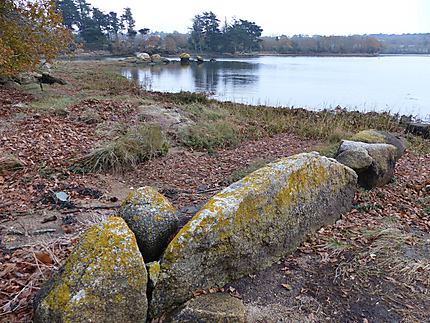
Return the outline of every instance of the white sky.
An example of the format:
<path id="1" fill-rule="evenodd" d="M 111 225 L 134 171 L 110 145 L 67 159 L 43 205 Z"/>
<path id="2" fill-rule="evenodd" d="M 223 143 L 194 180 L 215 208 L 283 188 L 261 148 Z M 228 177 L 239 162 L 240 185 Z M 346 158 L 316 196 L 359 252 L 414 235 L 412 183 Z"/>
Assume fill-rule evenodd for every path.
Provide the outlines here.
<path id="1" fill-rule="evenodd" d="M 213 11 L 221 21 L 235 17 L 252 21 L 263 27 L 263 35 L 284 35 L 304 34 L 337 35 L 383 33 L 393 34 L 430 32 L 430 0 L 285 0 L 281 1 L 269 0 L 214 0 L 210 1 L 198 0 L 163 0 L 159 1 L 137 0 L 87 0 L 90 4 L 107 12 L 112 10 L 121 13 L 124 7 L 130 7 L 136 21 L 136 28 L 149 28 L 153 31 L 160 31 L 171 32 L 175 30 L 182 32 L 187 32 L 187 28 L 191 26 L 191 21 L 194 16 L 204 11 Z"/>

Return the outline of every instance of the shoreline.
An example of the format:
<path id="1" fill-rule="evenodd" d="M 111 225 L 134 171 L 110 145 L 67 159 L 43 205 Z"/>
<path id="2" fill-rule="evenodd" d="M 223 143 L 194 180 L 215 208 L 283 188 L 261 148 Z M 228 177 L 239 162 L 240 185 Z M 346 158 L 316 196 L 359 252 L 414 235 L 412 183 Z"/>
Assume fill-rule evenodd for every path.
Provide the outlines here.
<path id="1" fill-rule="evenodd" d="M 223 59 L 227 58 L 231 58 L 235 59 L 240 58 L 252 58 L 268 56 L 273 57 L 359 57 L 368 58 L 375 57 L 396 57 L 403 56 L 430 57 L 430 53 L 379 53 L 375 54 L 345 53 L 341 53 L 337 54 L 333 53 L 287 53 L 283 54 L 279 53 L 273 53 L 262 52 L 258 53 L 233 54 L 219 53 L 192 53 L 191 56 L 201 56 L 207 59 L 214 58 L 219 58 Z M 101 54 L 88 52 L 76 55 L 71 55 L 69 56 L 65 55 L 58 58 L 60 60 L 94 60 L 112 58 L 121 58 L 134 57 L 133 53 L 126 55 L 117 55 L 110 53 Z M 167 54 L 162 56 L 171 59 L 179 59 L 180 52 L 177 54 Z"/>

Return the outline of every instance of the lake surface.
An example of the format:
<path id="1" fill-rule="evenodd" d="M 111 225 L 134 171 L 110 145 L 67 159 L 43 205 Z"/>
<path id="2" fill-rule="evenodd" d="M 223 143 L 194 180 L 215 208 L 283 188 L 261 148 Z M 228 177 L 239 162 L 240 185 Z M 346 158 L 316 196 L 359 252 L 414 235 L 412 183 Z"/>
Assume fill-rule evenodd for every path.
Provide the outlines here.
<path id="1" fill-rule="evenodd" d="M 392 113 L 411 114 L 425 120 L 430 120 L 430 56 L 392 56 L 370 57 L 282 57 L 265 56 L 256 58 L 232 59 L 220 59 L 213 63 L 209 62 L 199 65 L 193 63 L 188 66 L 183 66 L 178 63 L 160 66 L 124 68 L 122 72 L 124 76 L 139 81 L 147 90 L 173 92 L 185 91 L 213 93 L 213 98 L 257 105 L 261 104 L 274 106 L 299 107 L 316 110 L 335 107 L 339 105 L 350 110 L 371 111 L 388 111 Z"/>

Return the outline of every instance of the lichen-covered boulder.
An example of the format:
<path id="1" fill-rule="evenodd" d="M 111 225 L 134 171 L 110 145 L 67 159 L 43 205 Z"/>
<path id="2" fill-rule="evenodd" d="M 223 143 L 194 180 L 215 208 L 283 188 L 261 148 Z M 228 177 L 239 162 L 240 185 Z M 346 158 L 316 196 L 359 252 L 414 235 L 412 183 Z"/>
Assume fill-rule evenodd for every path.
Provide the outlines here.
<path id="1" fill-rule="evenodd" d="M 337 153 L 336 160 L 345 165 L 353 169 L 358 174 L 358 184 L 364 188 L 369 189 L 379 186 L 382 186 L 390 182 L 393 176 L 395 167 L 397 150 L 395 146 L 387 144 L 371 144 L 360 142 L 350 141 L 344 140 L 341 144 Z"/>
<path id="2" fill-rule="evenodd" d="M 305 153 L 282 159 L 256 171 L 217 194 L 181 229 L 167 248 L 161 260 L 161 269 L 150 307 L 150 313 L 153 318 L 158 317 L 191 298 L 194 290 L 222 286 L 236 279 L 268 267 L 290 252 L 294 251 L 307 234 L 339 218 L 340 214 L 349 210 L 356 188 L 357 177 L 354 171 L 335 161 L 314 153 Z"/>
<path id="3" fill-rule="evenodd" d="M 151 61 L 151 56 L 147 53 L 137 53 L 136 56 L 138 59 L 145 61 L 149 61 L 147 62 Z"/>
<path id="4" fill-rule="evenodd" d="M 158 260 L 178 228 L 178 221 L 175 208 L 171 204 L 166 198 L 151 187 L 142 187 L 130 193 L 130 194 L 123 203 L 119 213 L 136 236 L 137 242 L 143 256 L 145 262 L 149 262 Z"/>
<path id="5" fill-rule="evenodd" d="M 180 54 L 180 60 L 182 64 L 189 64 L 191 56 L 191 55 L 187 53 L 184 53 Z"/>
<path id="6" fill-rule="evenodd" d="M 399 159 L 404 153 L 406 148 L 405 143 L 403 139 L 389 132 L 385 131 L 370 129 L 371 130 L 366 130 L 359 132 L 350 138 L 351 141 L 363 142 L 366 143 L 382 143 L 389 144 L 395 146 L 397 150 L 396 153 L 396 159 Z"/>
<path id="7" fill-rule="evenodd" d="M 212 294 L 208 294 L 199 296 L 190 300 L 178 309 L 168 318 L 164 321 L 173 323 L 180 322 L 197 322 L 201 323 L 210 322 L 237 323 L 245 322 L 245 314 L 246 310 L 242 301 L 225 293 L 216 293 Z"/>
<path id="8" fill-rule="evenodd" d="M 122 218 L 112 217 L 105 222 L 93 226 L 82 236 L 80 241 L 57 276 L 41 290 L 35 299 L 35 311 L 34 322 L 145 322 L 147 313 L 147 299 L 146 294 L 147 274 L 144 262 L 137 246 L 135 237 Z"/>
<path id="9" fill-rule="evenodd" d="M 161 62 L 162 58 L 159 54 L 153 54 L 151 57 L 151 61 L 154 62 Z"/>

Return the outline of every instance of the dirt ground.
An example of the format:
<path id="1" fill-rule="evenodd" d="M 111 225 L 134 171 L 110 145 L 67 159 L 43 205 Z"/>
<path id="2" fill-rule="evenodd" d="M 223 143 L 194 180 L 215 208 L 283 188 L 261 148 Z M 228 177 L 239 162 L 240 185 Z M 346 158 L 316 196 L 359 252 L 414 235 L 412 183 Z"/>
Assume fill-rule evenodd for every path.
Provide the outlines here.
<path id="1" fill-rule="evenodd" d="M 235 147 L 207 152 L 174 145 L 166 156 L 153 159 L 124 174 L 104 173 L 77 174 L 69 170 L 70 163 L 89 151 L 102 140 L 117 136 L 109 130 L 116 124 L 124 122 L 131 124 L 138 122 L 144 105 L 147 116 L 154 111 L 154 102 L 148 98 L 148 102 L 111 98 L 81 98 L 79 102 L 67 101 L 67 113 L 60 109 L 57 100 L 54 107 L 44 101 L 43 110 L 35 109 L 33 105 L 41 100 L 40 93 L 0 88 L 0 154 L 15 154 L 23 164 L 24 168 L 0 174 L 0 322 L 29 322 L 32 317 L 32 298 L 43 283 L 59 268 L 78 240 L 80 235 L 89 225 L 115 213 L 121 202 L 132 189 L 146 185 L 153 186 L 170 199 L 185 223 L 212 196 L 235 180 L 239 173 L 254 165 L 302 152 L 313 150 L 322 143 L 317 140 L 302 139 L 292 133 L 283 133 L 255 140 L 248 140 Z M 244 278 L 225 287 L 245 301 L 249 322 L 430 322 L 430 155 L 418 155 L 408 151 L 398 163 L 393 181 L 386 186 L 369 191 L 359 191 L 355 197 L 354 208 L 333 226 L 325 227 L 307 239 L 296 253 L 262 272 Z M 90 122 L 83 122 L 87 109 L 98 112 L 104 126 L 101 130 Z M 82 93 L 82 86 L 72 82 L 71 88 L 53 87 L 49 90 L 60 95 Z M 63 191 L 70 198 L 62 202 L 55 194 Z M 170 104 L 156 109 L 175 109 Z M 171 123 L 163 119 L 170 128 Z"/>

